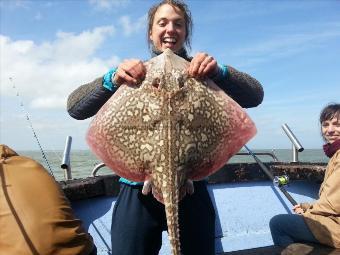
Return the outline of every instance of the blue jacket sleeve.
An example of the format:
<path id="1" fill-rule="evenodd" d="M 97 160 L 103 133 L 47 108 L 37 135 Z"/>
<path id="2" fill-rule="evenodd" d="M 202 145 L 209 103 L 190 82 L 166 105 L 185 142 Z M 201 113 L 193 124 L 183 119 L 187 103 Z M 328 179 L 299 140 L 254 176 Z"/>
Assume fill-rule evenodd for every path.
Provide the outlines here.
<path id="1" fill-rule="evenodd" d="M 115 92 L 108 89 L 103 86 L 103 76 L 91 82 L 83 85 L 78 88 L 69 95 L 67 102 L 67 110 L 70 116 L 76 119 L 81 120 L 94 116 L 105 103 Z"/>
<path id="2" fill-rule="evenodd" d="M 215 75 L 211 77 L 212 80 L 241 106 L 245 108 L 249 108 L 258 106 L 263 100 L 264 94 L 263 89 L 260 83 L 254 78 L 248 74 L 241 72 L 230 66 L 222 65 L 224 66 L 220 66 L 219 71 Z"/>

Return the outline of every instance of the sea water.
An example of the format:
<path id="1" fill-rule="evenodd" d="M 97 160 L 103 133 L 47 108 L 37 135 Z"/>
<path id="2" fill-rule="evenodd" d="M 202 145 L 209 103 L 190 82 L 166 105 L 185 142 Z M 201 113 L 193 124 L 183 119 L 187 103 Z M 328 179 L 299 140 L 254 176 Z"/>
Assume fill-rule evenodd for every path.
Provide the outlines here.
<path id="1" fill-rule="evenodd" d="M 70 165 L 73 179 L 82 178 L 90 176 L 94 167 L 101 162 L 90 150 L 73 150 L 70 155 Z M 20 155 L 29 157 L 41 163 L 49 172 L 49 165 L 53 174 L 57 180 L 64 180 L 64 171 L 61 166 L 63 151 L 44 151 L 47 161 L 47 163 L 40 151 L 18 151 L 19 156 Z M 298 154 L 299 161 L 304 162 L 327 162 L 328 158 L 324 154 L 323 150 L 319 149 L 306 149 Z M 292 151 L 288 149 L 264 150 L 254 150 L 255 153 L 272 153 L 277 157 L 279 161 L 286 162 L 292 162 Z M 235 155 L 230 159 L 228 163 L 251 163 L 256 161 L 249 155 Z M 112 171 L 105 166 L 98 171 L 98 175 L 112 174 Z M 264 162 L 270 162 L 275 160 L 271 157 L 266 155 L 257 157 Z"/>

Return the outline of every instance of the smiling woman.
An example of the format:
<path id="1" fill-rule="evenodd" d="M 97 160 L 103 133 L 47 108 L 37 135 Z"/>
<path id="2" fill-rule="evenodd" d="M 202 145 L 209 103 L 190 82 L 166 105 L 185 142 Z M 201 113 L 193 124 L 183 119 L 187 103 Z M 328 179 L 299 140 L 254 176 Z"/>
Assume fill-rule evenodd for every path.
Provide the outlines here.
<path id="1" fill-rule="evenodd" d="M 310 204 L 308 203 L 302 203 L 292 207 L 295 214 L 281 215 L 277 215 L 271 219 L 270 226 L 274 244 L 282 246 L 287 246 L 295 242 L 310 242 L 323 244 L 340 249 L 340 157 L 340 104 L 330 104 L 323 109 L 320 115 L 321 132 L 324 139 L 327 143 L 323 147 L 326 154 L 330 159 L 326 170 L 324 179 L 319 191 L 319 199 Z"/>
<path id="2" fill-rule="evenodd" d="M 338 104 L 330 104 L 323 110 L 320 116 L 321 131 L 324 139 L 327 143 L 331 144 L 338 140 L 340 140 L 340 105 Z"/>
<path id="3" fill-rule="evenodd" d="M 148 27 L 149 47 L 151 43 L 156 49 L 163 51 L 168 48 L 175 52 L 177 52 L 182 48 L 185 42 L 190 48 L 190 37 L 192 29 L 192 21 L 191 17 L 190 12 L 182 7 L 181 11 L 180 6 L 164 5 L 160 4 L 150 9 L 149 14 L 149 25 Z"/>
<path id="4" fill-rule="evenodd" d="M 192 27 L 191 14 L 184 2 L 175 0 L 164 0 L 149 9 L 147 35 L 152 57 L 171 51 L 188 62 L 188 67 L 185 71 L 192 78 L 200 80 L 210 79 L 239 104 L 243 107 L 255 107 L 263 101 L 263 90 L 261 84 L 255 79 L 249 75 L 238 71 L 231 66 L 219 65 L 213 57 L 204 52 L 197 53 L 194 57 L 188 56 L 186 47 L 190 47 L 190 39 Z M 120 180 L 122 187 L 113 211 L 111 232 L 112 250 L 113 255 L 128 255 L 137 254 L 154 255 L 158 254 L 162 244 L 162 231 L 167 230 L 166 216 L 164 205 L 160 203 L 149 193 L 143 192 L 143 184 L 122 178 Z M 174 243 L 180 243 L 180 250 L 187 255 L 193 254 L 198 255 L 215 255 L 215 212 L 207 188 L 206 180 L 194 181 L 194 193 L 185 196 L 179 204 L 179 241 L 174 239 Z M 116 91 L 123 91 L 118 89 L 120 85 L 128 85 L 133 89 L 137 89 L 146 76 L 146 66 L 140 59 L 126 59 L 115 68 L 111 68 L 104 76 L 78 88 L 69 96 L 67 108 L 70 115 L 77 119 L 85 119 L 94 116 L 98 111 Z M 180 254 L 178 244 L 172 254 Z"/>

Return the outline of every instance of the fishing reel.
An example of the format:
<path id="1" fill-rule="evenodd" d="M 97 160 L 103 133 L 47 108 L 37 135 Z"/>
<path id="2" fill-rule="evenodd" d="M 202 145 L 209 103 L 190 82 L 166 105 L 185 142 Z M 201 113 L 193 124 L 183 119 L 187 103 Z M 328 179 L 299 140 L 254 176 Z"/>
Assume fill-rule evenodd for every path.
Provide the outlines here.
<path id="1" fill-rule="evenodd" d="M 277 186 L 284 186 L 288 184 L 289 183 L 289 179 L 288 175 L 283 175 L 279 176 L 275 176 L 273 180 L 274 185 Z"/>

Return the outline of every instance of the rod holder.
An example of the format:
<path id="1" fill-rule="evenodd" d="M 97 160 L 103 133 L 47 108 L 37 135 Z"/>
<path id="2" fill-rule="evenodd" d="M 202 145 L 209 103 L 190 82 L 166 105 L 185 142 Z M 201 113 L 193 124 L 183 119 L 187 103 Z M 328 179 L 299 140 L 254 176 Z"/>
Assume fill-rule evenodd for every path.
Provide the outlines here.
<path id="1" fill-rule="evenodd" d="M 65 147 L 63 155 L 63 158 L 61 164 L 61 168 L 64 169 L 64 176 L 65 180 L 69 180 L 72 179 L 71 167 L 70 162 L 70 154 L 72 141 L 72 137 L 71 136 L 67 136 L 66 139 Z"/>
<path id="2" fill-rule="evenodd" d="M 302 152 L 304 149 L 300 142 L 299 141 L 291 130 L 287 124 L 283 124 L 282 127 L 282 128 L 292 143 L 292 155 L 293 161 L 291 162 L 298 162 L 298 152 Z"/>

